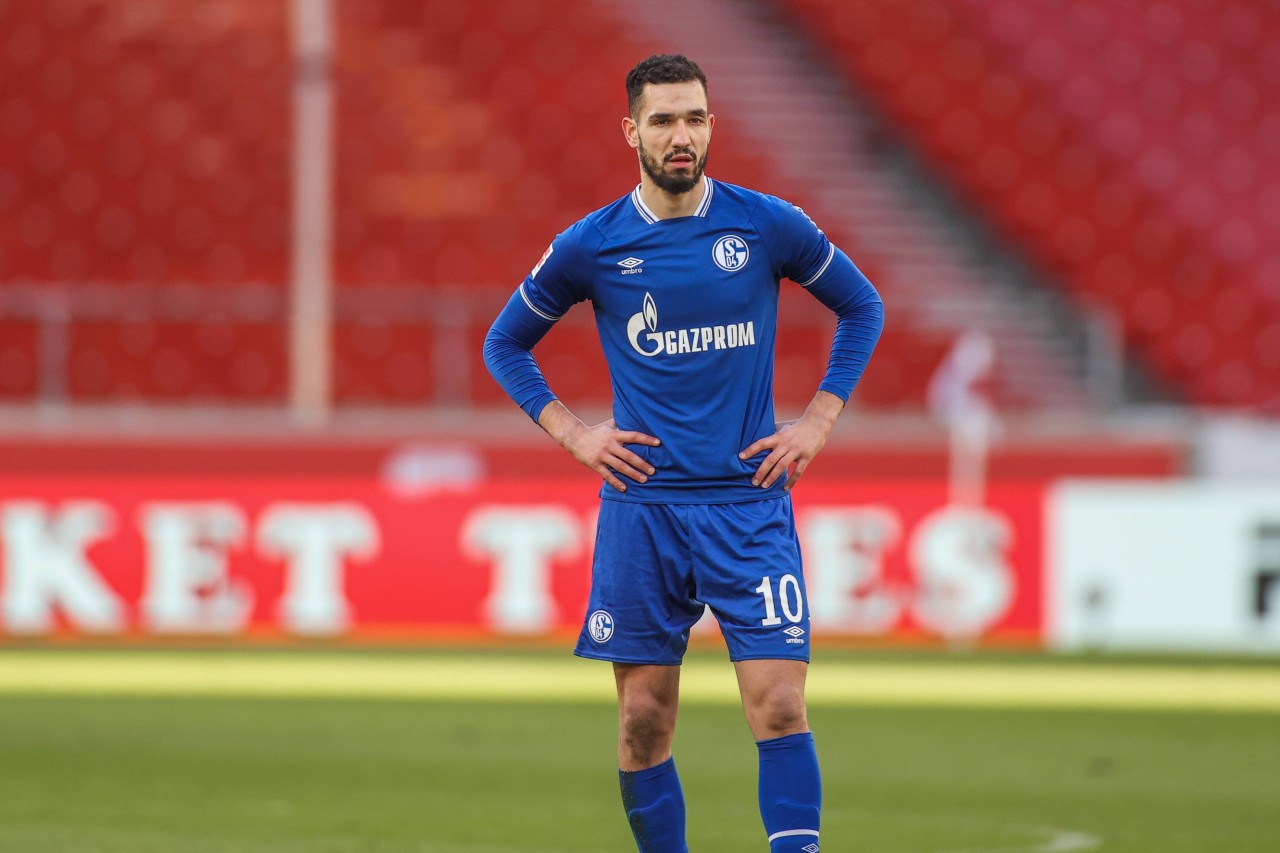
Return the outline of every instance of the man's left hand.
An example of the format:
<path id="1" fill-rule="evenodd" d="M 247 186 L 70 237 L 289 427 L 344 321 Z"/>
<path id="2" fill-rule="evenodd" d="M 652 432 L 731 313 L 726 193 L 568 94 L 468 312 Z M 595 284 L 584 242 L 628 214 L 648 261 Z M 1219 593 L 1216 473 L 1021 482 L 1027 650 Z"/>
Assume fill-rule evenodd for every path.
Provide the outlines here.
<path id="1" fill-rule="evenodd" d="M 740 459 L 748 459 L 766 449 L 771 450 L 752 478 L 752 484 L 768 489 L 786 472 L 789 476 L 783 487 L 785 492 L 790 492 L 812 461 L 825 445 L 836 419 L 844 404 L 839 397 L 824 391 L 819 391 L 800 419 L 779 425 L 775 433 L 756 441 L 739 454 Z"/>

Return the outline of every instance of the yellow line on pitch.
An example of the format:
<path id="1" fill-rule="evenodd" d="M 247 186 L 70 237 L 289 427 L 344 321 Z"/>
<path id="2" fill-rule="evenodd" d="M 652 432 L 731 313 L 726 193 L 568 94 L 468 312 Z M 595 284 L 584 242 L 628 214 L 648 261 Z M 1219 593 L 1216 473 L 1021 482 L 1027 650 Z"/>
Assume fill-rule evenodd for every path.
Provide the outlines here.
<path id="1" fill-rule="evenodd" d="M 1044 708 L 1248 711 L 1280 711 L 1280 672 L 1256 667 L 1232 667 L 1053 663 L 1039 664 L 939 663 L 835 666 L 829 671 L 816 666 L 810 676 L 810 695 L 815 702 L 837 704 L 891 704 Z"/>
<path id="2" fill-rule="evenodd" d="M 81 695 L 229 696 L 512 701 L 614 701 L 613 681 L 608 666 L 598 662 L 485 654 L 431 655 L 387 655 L 328 653 L 163 652 L 107 650 L 67 652 L 0 650 L 0 694 Z M 816 665 L 809 676 L 809 697 L 812 704 L 839 706 L 920 706 L 1242 711 L 1280 711 L 1280 672 L 1260 667 L 1030 663 L 841 661 Z M 735 704 L 739 701 L 732 668 L 727 662 L 696 660 L 685 663 L 681 691 L 685 701 L 708 704 Z"/>

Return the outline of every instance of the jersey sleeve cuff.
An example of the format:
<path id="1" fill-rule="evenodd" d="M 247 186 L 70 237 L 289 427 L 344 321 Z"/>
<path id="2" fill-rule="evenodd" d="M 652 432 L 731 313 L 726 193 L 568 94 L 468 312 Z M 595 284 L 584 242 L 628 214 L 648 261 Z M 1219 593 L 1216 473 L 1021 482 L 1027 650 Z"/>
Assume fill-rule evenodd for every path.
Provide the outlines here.
<path id="1" fill-rule="evenodd" d="M 823 380 L 819 386 L 819 390 L 828 392 L 839 398 L 847 404 L 852 392 L 852 388 L 847 388 L 837 384 L 830 380 Z"/>

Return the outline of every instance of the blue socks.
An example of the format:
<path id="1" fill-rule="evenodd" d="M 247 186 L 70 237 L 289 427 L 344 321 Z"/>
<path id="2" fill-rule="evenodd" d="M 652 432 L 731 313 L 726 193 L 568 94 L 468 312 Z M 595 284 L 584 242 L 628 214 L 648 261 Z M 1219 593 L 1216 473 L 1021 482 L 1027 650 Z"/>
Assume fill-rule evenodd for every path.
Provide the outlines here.
<path id="1" fill-rule="evenodd" d="M 821 785 L 820 772 L 812 733 L 801 733 L 757 742 L 759 753 L 759 803 L 764 825 L 769 838 L 770 853 L 818 853 L 818 835 L 821 806 Z"/>
<path id="2" fill-rule="evenodd" d="M 685 838 L 686 811 L 683 793 L 673 757 L 656 766 L 635 772 L 618 771 L 623 805 L 640 853 L 689 853 Z"/>
<path id="3" fill-rule="evenodd" d="M 818 853 L 821 800 L 820 772 L 812 733 L 803 733 L 756 742 L 759 752 L 759 806 L 772 853 Z M 689 853 L 685 837 L 686 812 L 683 793 L 673 757 L 655 767 L 633 772 L 618 771 L 623 805 L 640 853 Z"/>

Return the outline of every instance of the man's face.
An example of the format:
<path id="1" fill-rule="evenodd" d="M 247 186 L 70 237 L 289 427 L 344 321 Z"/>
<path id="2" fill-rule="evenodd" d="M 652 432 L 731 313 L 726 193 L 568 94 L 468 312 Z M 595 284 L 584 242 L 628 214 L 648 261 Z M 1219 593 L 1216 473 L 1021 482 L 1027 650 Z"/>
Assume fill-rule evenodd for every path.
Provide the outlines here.
<path id="1" fill-rule="evenodd" d="M 636 149 L 642 170 L 661 189 L 673 195 L 685 193 L 694 188 L 704 173 L 714 117 L 708 113 L 705 90 L 697 80 L 683 83 L 646 85 L 637 104 L 637 115 L 623 119 L 624 132 L 630 145 Z"/>

